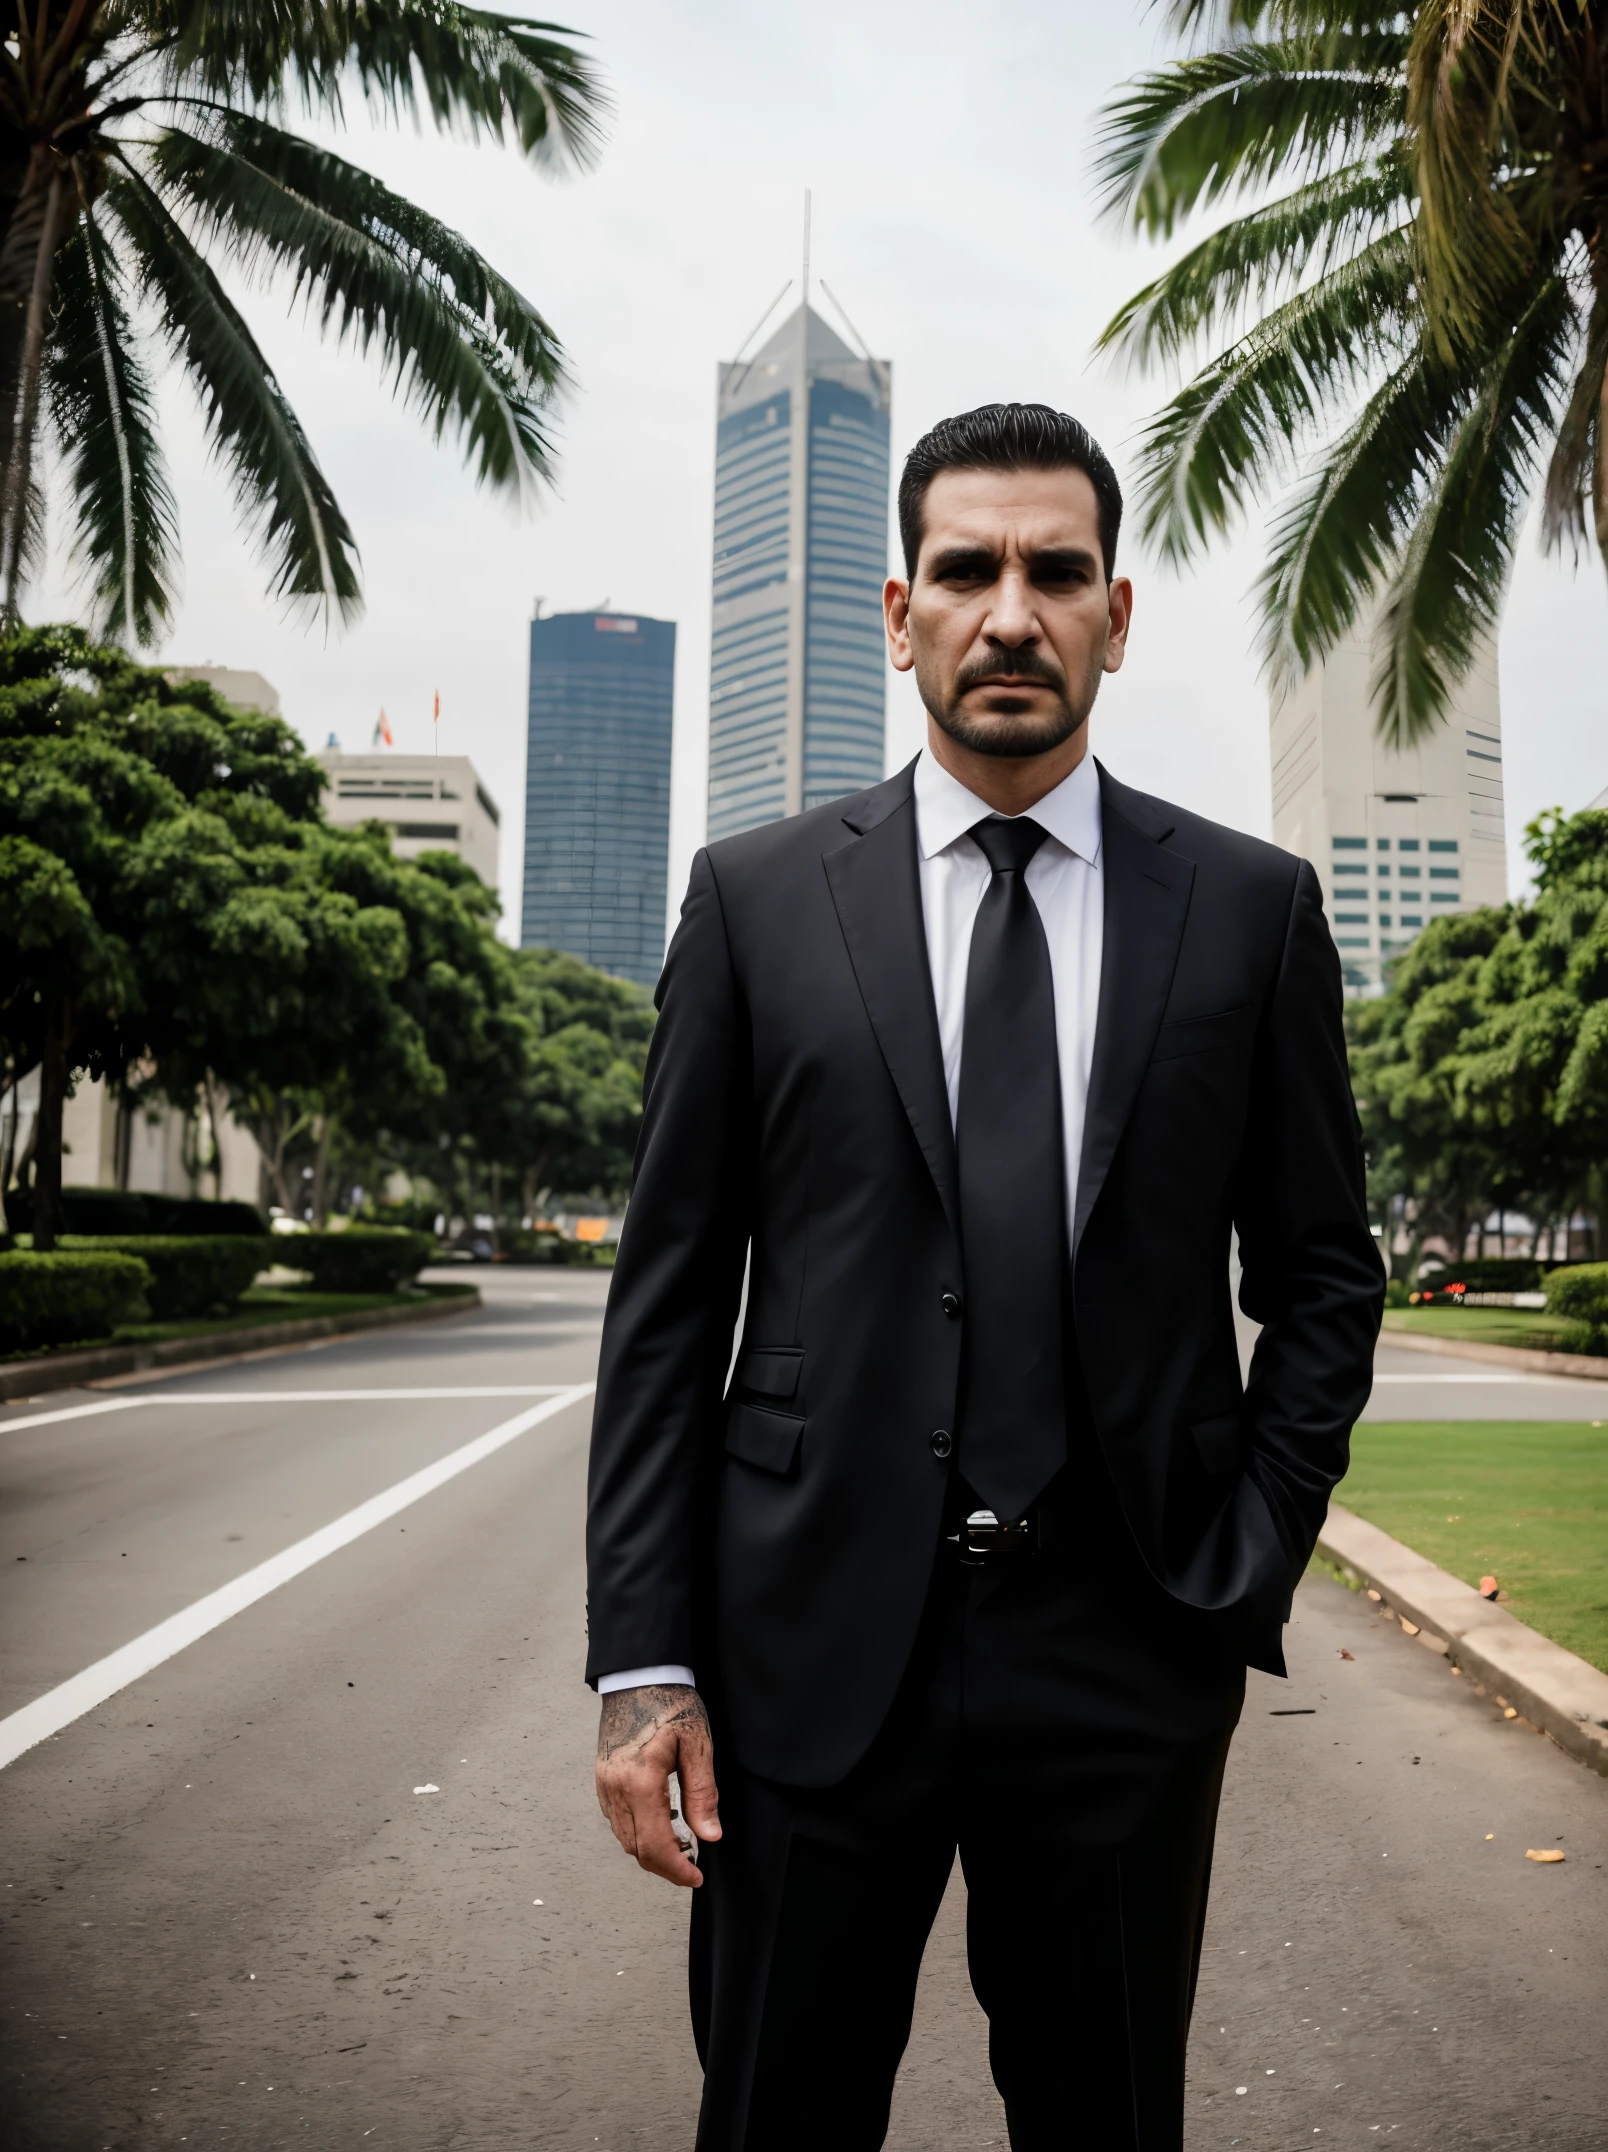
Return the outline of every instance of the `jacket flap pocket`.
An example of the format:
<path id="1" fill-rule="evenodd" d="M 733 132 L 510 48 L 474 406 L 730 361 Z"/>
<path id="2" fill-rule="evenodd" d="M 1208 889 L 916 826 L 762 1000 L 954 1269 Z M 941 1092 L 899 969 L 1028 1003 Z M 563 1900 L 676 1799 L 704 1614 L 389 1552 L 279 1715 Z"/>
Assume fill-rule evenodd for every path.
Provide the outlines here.
<path id="1" fill-rule="evenodd" d="M 783 1477 L 793 1469 L 805 1423 L 803 1418 L 737 1402 L 729 1408 L 724 1447 L 727 1453 L 754 1467 Z"/>
<path id="2" fill-rule="evenodd" d="M 1242 1035 L 1255 1012 L 1246 1005 L 1205 1016 L 1175 1020 L 1162 1024 L 1151 1060 L 1158 1061 L 1185 1056 L 1229 1045 Z"/>
<path id="3" fill-rule="evenodd" d="M 1226 1473 L 1240 1469 L 1244 1461 L 1244 1436 L 1240 1411 L 1236 1410 L 1215 1416 L 1194 1424 L 1191 1430 L 1202 1464 L 1208 1473 Z"/>
<path id="4" fill-rule="evenodd" d="M 797 1391 L 803 1356 L 802 1348 L 754 1348 L 742 1354 L 737 1365 L 736 1387 L 762 1396 L 784 1401 L 792 1399 Z"/>

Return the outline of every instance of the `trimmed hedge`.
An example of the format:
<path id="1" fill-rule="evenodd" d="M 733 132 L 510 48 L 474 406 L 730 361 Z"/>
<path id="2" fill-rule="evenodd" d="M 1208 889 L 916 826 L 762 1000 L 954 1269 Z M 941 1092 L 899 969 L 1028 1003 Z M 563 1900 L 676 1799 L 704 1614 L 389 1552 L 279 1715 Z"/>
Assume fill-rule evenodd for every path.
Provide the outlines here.
<path id="1" fill-rule="evenodd" d="M 1545 1283 L 1547 1310 L 1588 1327 L 1579 1349 L 1600 1353 L 1608 1343 L 1608 1261 L 1557 1268 L 1548 1274 Z"/>
<path id="2" fill-rule="evenodd" d="M 64 1251 L 42 1254 L 14 1249 L 0 1254 L 0 1352 L 17 1353 L 105 1337 L 120 1323 L 138 1318 L 147 1312 L 145 1295 L 152 1276 L 145 1262 L 127 1253 Z"/>
<path id="3" fill-rule="evenodd" d="M 266 1235 L 267 1219 L 252 1205 L 242 1202 L 217 1202 L 128 1190 L 66 1187 L 61 1191 L 63 1235 L 106 1237 L 153 1235 Z M 33 1231 L 33 1191 L 17 1189 L 6 1195 L 7 1220 L 13 1232 Z"/>
<path id="4" fill-rule="evenodd" d="M 1438 1291 L 1454 1283 L 1462 1283 L 1469 1292 L 1530 1292 L 1541 1288 L 1540 1266 L 1533 1258 L 1469 1258 L 1420 1275 L 1419 1285 Z"/>
<path id="5" fill-rule="evenodd" d="M 71 1252 L 122 1254 L 140 1259 L 150 1274 L 146 1294 L 153 1320 L 170 1321 L 230 1312 L 261 1270 L 273 1264 L 278 1249 L 269 1235 L 176 1235 L 63 1236 L 60 1247 Z"/>
<path id="6" fill-rule="evenodd" d="M 433 1234 L 389 1228 L 352 1228 L 337 1232 L 311 1232 L 273 1237 L 273 1259 L 291 1269 L 308 1272 L 311 1288 L 323 1292 L 390 1293 L 415 1277 L 435 1255 L 436 1243 Z"/>

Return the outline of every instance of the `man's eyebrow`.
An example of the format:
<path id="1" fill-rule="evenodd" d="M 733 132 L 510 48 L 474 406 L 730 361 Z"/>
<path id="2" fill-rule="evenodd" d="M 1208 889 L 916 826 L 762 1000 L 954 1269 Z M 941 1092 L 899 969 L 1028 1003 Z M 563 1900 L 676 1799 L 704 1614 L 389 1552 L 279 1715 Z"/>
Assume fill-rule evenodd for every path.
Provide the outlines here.
<path id="1" fill-rule="evenodd" d="M 1079 567 L 1093 569 L 1097 562 L 1097 555 L 1087 548 L 1076 544 L 1064 543 L 1050 543 L 1030 548 L 1028 554 L 1029 563 L 1034 565 Z"/>
<path id="2" fill-rule="evenodd" d="M 980 541 L 956 542 L 939 549 L 932 557 L 927 565 L 928 575 L 935 575 L 978 565 L 993 567 L 998 561 L 997 551 Z"/>

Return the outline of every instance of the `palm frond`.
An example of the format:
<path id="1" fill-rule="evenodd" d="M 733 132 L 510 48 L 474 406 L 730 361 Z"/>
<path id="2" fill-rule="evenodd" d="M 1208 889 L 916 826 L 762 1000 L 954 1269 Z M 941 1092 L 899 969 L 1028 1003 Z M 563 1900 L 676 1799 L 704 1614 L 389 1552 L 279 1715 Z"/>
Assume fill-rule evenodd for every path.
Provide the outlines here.
<path id="1" fill-rule="evenodd" d="M 425 413 L 438 438 L 449 426 L 467 438 L 480 480 L 521 493 L 534 476 L 550 476 L 549 415 L 566 373 L 558 340 L 536 309 L 455 231 L 336 155 L 260 119 L 235 112 L 203 116 L 199 131 L 172 129 L 149 152 L 152 181 L 191 211 L 204 242 L 221 237 L 246 269 L 281 269 L 318 312 L 322 326 L 377 352 L 408 401 Z"/>
<path id="2" fill-rule="evenodd" d="M 1374 684 L 1382 736 L 1395 745 L 1408 744 L 1432 728 L 1500 615 L 1502 599 L 1525 509 L 1579 351 L 1578 314 L 1564 278 L 1545 280 L 1511 335 L 1489 364 L 1479 400 L 1467 411 L 1409 540 L 1382 617 L 1380 655 Z"/>
<path id="3" fill-rule="evenodd" d="M 1569 545 L 1577 561 L 1586 533 L 1588 496 L 1599 549 L 1608 541 L 1608 506 L 1604 497 L 1605 460 L 1601 409 L 1608 366 L 1608 299 L 1598 292 L 1594 298 L 1585 338 L 1584 354 L 1558 429 L 1543 491 L 1542 540 L 1546 551 L 1560 552 Z"/>
<path id="4" fill-rule="evenodd" d="M 595 67 L 567 41 L 576 34 L 550 22 L 438 1 L 376 4 L 371 0 L 361 8 L 352 41 L 352 60 L 366 93 L 393 107 L 416 110 L 417 84 L 423 82 L 432 116 L 439 127 L 466 126 L 473 134 L 512 135 L 525 153 L 545 163 L 591 164 L 601 145 L 601 125 L 610 108 Z"/>
<path id="5" fill-rule="evenodd" d="M 1420 202 L 1417 226 L 1427 317 L 1442 348 L 1480 336 L 1494 302 L 1507 304 L 1535 279 L 1534 234 L 1513 198 L 1525 164 L 1519 106 L 1547 96 L 1548 47 L 1564 43 L 1569 35 L 1558 0 L 1423 0 L 1416 10 L 1407 66 L 1406 130 Z M 1548 18 L 1553 37 L 1543 35 L 1540 18 Z M 1544 80 L 1531 81 L 1536 66 Z M 1500 166 L 1504 184 L 1494 184 Z"/>
<path id="6" fill-rule="evenodd" d="M 1255 586 L 1265 663 L 1274 682 L 1288 688 L 1347 631 L 1406 543 L 1448 443 L 1478 391 L 1478 380 L 1460 380 L 1436 364 L 1418 339 L 1368 399 L 1353 421 L 1325 451 L 1318 469 L 1277 514 L 1271 531 L 1269 556 Z"/>
<path id="7" fill-rule="evenodd" d="M 1263 305 L 1303 279 L 1321 277 L 1338 263 L 1404 221 L 1410 208 L 1407 174 L 1399 158 L 1387 157 L 1361 161 L 1298 189 L 1221 227 L 1125 304 L 1101 334 L 1097 346 L 1145 365 L 1177 358 L 1190 343 L 1232 323 L 1248 305 Z"/>
<path id="8" fill-rule="evenodd" d="M 1334 399 L 1361 384 L 1395 347 L 1411 340 L 1411 261 L 1409 240 L 1400 233 L 1386 236 L 1277 309 L 1225 353 L 1201 370 L 1149 424 L 1142 438 L 1138 488 L 1141 532 L 1167 560 L 1180 565 L 1193 559 L 1210 536 L 1227 530 L 1266 483 L 1289 474 L 1295 449 L 1313 430 L 1326 426 Z"/>
<path id="9" fill-rule="evenodd" d="M 103 201 L 122 228 L 147 296 L 161 309 L 161 332 L 198 392 L 210 440 L 233 474 L 236 502 L 248 523 L 255 526 L 276 595 L 335 608 L 347 620 L 361 608 L 355 540 L 290 404 L 250 331 L 160 196 L 126 161 L 110 175 Z"/>
<path id="10" fill-rule="evenodd" d="M 1230 193 L 1272 183 L 1283 174 L 1315 179 L 1386 147 L 1400 132 L 1404 108 L 1405 37 L 1395 28 L 1354 30 L 1343 24 L 1282 44 L 1240 43 L 1178 60 L 1165 70 L 1139 77 L 1126 94 L 1104 107 L 1095 171 L 1106 214 L 1124 217 L 1152 237 L 1169 237 L 1182 217 Z"/>
<path id="11" fill-rule="evenodd" d="M 586 165 L 594 159 L 609 106 L 595 67 L 575 46 L 576 34 L 550 22 L 435 0 L 184 0 L 155 0 L 139 13 L 165 48 L 170 84 L 272 111 L 296 91 L 307 106 L 339 117 L 344 86 L 354 81 L 372 103 L 393 113 L 417 114 L 422 100 L 438 127 L 508 139 L 541 163 Z"/>
<path id="12" fill-rule="evenodd" d="M 46 357 L 46 388 L 53 431 L 63 454 L 75 525 L 73 550 L 91 579 L 99 636 L 150 644 L 172 616 L 177 577 L 177 512 L 155 430 L 155 398 L 133 334 L 122 270 L 92 213 L 87 212 L 56 258 L 56 317 Z"/>

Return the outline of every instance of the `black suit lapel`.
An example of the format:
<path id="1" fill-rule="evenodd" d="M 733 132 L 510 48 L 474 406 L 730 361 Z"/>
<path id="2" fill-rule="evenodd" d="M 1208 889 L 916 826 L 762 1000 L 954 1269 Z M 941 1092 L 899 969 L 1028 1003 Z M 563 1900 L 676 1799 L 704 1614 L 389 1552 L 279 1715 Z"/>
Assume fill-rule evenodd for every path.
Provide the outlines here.
<path id="1" fill-rule="evenodd" d="M 958 1232 L 958 1198 L 953 1135 L 929 964 L 920 891 L 911 769 L 907 769 L 850 804 L 843 818 L 858 840 L 826 853 L 823 863 L 861 995 L 881 1051 L 952 1226 Z"/>
<path id="2" fill-rule="evenodd" d="M 1149 1061 L 1171 985 L 1192 889 L 1194 864 L 1161 844 L 1172 828 L 1147 799 L 1116 782 L 1101 768 L 1104 907 L 1100 994 L 1072 1235 L 1074 1254 L 1105 1180 Z"/>

